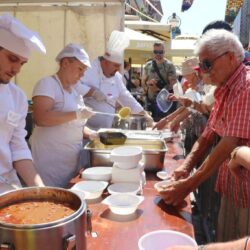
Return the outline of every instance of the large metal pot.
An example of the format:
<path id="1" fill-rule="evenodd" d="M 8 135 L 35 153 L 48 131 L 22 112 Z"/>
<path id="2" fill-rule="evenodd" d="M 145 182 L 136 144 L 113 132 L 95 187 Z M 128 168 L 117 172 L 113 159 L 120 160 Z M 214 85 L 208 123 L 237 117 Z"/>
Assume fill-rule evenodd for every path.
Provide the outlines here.
<path id="1" fill-rule="evenodd" d="M 85 231 L 86 227 L 86 217 L 85 213 L 86 209 L 86 203 L 76 194 L 68 190 L 60 188 L 45 187 L 41 188 L 32 187 L 13 191 L 4 194 L 0 196 L 0 207 L 4 207 L 10 204 L 17 203 L 23 201 L 35 201 L 40 200 L 70 203 L 75 210 L 75 212 L 69 216 L 56 221 L 41 224 L 27 225 L 23 225 L 0 223 L 0 249 L 31 250 L 74 250 L 86 250 L 86 244 Z"/>
<path id="2" fill-rule="evenodd" d="M 118 121 L 117 120 L 114 124 L 114 127 L 119 128 L 133 130 L 145 130 L 147 126 L 147 121 L 145 116 L 141 114 L 132 114 L 134 115 L 130 115 L 130 117 L 126 119 Z"/>

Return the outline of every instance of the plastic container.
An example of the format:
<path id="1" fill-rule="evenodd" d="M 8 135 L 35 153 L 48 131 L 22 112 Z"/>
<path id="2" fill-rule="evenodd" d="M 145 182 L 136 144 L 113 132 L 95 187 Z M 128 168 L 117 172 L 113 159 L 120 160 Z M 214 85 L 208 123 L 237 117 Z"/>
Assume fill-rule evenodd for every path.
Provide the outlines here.
<path id="1" fill-rule="evenodd" d="M 170 94 L 166 89 L 162 89 L 158 94 L 156 98 L 156 102 L 158 107 L 162 112 L 167 113 L 172 106 L 173 102 L 172 101 L 168 101 L 168 98 Z"/>
<path id="2" fill-rule="evenodd" d="M 142 158 L 142 147 L 134 146 L 121 146 L 115 148 L 111 151 L 110 158 L 118 167 L 124 169 L 128 169 L 137 167 L 139 162 Z"/>
<path id="3" fill-rule="evenodd" d="M 140 190 L 140 185 L 136 183 L 123 182 L 121 183 L 115 183 L 109 186 L 108 188 L 108 192 L 111 194 L 124 193 L 128 194 L 132 194 L 136 195 Z"/>
<path id="4" fill-rule="evenodd" d="M 73 190 L 77 190 L 79 193 L 82 192 L 84 193 L 86 201 L 87 200 L 95 199 L 100 198 L 104 190 L 107 187 L 108 183 L 109 182 L 99 181 L 81 181 L 77 183 L 70 189 Z"/>
<path id="5" fill-rule="evenodd" d="M 101 167 L 91 167 L 84 170 L 81 175 L 82 179 L 88 180 L 105 181 L 110 181 L 112 176 L 112 167 L 103 167 L 99 166 Z"/>
<path id="6" fill-rule="evenodd" d="M 139 250 L 150 250 L 154 249 L 161 250 L 165 250 L 171 247 L 176 246 L 197 246 L 197 244 L 195 240 L 189 236 L 183 233 L 171 230 L 157 230 L 159 231 L 154 231 L 146 234 L 142 236 L 139 240 L 138 244 Z"/>
<path id="7" fill-rule="evenodd" d="M 144 197 L 131 194 L 125 194 L 120 193 L 116 194 L 113 194 L 109 196 L 102 201 L 102 203 L 108 205 L 111 211 L 115 214 L 123 215 L 127 215 L 131 214 L 135 212 L 137 208 L 141 203 L 144 199 Z"/>

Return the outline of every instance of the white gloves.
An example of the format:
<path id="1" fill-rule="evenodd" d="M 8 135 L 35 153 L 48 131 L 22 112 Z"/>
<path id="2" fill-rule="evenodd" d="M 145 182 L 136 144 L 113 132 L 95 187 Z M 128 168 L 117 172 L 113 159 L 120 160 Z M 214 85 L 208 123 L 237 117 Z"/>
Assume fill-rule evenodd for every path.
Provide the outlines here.
<path id="1" fill-rule="evenodd" d="M 92 97 L 99 102 L 102 102 L 107 100 L 107 98 L 100 90 L 96 89 L 95 89 L 92 94 Z"/>
<path id="2" fill-rule="evenodd" d="M 76 112 L 76 116 L 77 120 L 81 120 L 80 121 L 88 119 L 94 115 L 94 112 L 88 107 L 83 107 L 79 109 Z"/>
<path id="3" fill-rule="evenodd" d="M 99 138 L 99 136 L 98 132 L 93 130 L 93 132 L 92 130 L 89 134 L 89 139 L 91 140 L 95 140 Z"/>

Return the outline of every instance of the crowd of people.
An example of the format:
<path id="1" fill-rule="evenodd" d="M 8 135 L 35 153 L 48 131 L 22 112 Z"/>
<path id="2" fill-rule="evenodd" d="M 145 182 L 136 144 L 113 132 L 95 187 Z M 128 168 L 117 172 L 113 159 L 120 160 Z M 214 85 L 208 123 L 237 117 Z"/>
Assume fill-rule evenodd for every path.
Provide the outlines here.
<path id="1" fill-rule="evenodd" d="M 250 124 L 249 113 L 250 69 L 244 64 L 245 52 L 241 43 L 225 22 L 215 22 L 207 26 L 197 43 L 194 57 L 186 58 L 182 65 L 181 73 L 177 72 L 174 64 L 165 58 L 165 48 L 163 43 L 155 43 L 153 47 L 153 58 L 146 63 L 141 76 L 130 77 L 130 63 L 124 63 L 124 76 L 119 72 L 123 63 L 123 53 L 129 42 L 123 32 L 112 31 L 105 53 L 91 62 L 86 51 L 79 45 L 72 43 L 68 44 L 60 51 L 55 59 L 58 63 L 58 71 L 53 75 L 47 76 L 38 81 L 33 91 L 33 114 L 35 125 L 31 138 L 31 152 L 25 140 L 25 119 L 28 107 L 26 95 L 10 80 L 19 73 L 22 67 L 28 60 L 33 49 L 45 54 L 46 50 L 39 36 L 10 15 L 1 15 L 0 20 L 0 122 L 1 126 L 0 165 L 0 193 L 13 189 L 13 185 L 21 187 L 20 177 L 29 186 L 48 186 L 66 187 L 70 179 L 79 172 L 79 156 L 85 139 L 97 137 L 97 129 L 112 127 L 113 119 L 104 113 L 115 114 L 117 105 L 129 107 L 134 114 L 141 114 L 145 116 L 149 125 L 158 130 L 168 128 L 176 133 L 180 129 L 185 136 L 186 159 L 172 174 L 173 182 L 162 193 L 167 204 L 175 206 L 179 205 L 188 194 L 196 189 L 215 172 L 218 171 L 216 190 L 220 193 L 221 199 L 217 231 L 217 241 L 236 241 L 199 246 L 199 249 L 250 249 L 250 244 L 247 237 L 250 233 L 249 215 L 250 183 L 249 177 L 250 161 Z M 166 113 L 160 110 L 156 100 L 157 96 L 163 88 L 170 93 L 167 100 L 174 103 Z M 113 46 L 113 38 L 121 42 Z M 172 249 L 185 249 L 181 246 Z"/>
<path id="2" fill-rule="evenodd" d="M 188 84 L 181 84 L 181 91 L 175 93 L 168 99 L 179 102 L 179 107 L 162 118 L 154 124 L 154 129 L 161 129 L 168 128 L 175 132 L 181 129 L 185 137 L 184 145 L 186 152 L 186 158 L 183 163 L 172 175 L 173 182 L 162 194 L 166 203 L 177 207 L 189 193 L 196 190 L 205 181 L 216 172 L 218 172 L 215 188 L 221 198 L 216 233 L 216 240 L 223 242 L 243 238 L 237 241 L 202 246 L 198 249 L 248 249 L 248 236 L 250 232 L 249 217 L 249 162 L 250 158 L 246 153 L 249 149 L 249 108 L 248 96 L 249 86 L 249 74 L 247 54 L 237 36 L 233 35 L 230 25 L 223 21 L 211 22 L 205 27 L 202 36 L 197 43 L 195 51 L 196 57 L 186 59 L 182 65 L 182 76 Z M 149 87 L 154 86 L 156 95 L 159 91 L 157 87 L 157 80 L 148 81 L 147 92 L 152 91 Z M 144 78 L 151 71 L 146 68 L 153 63 L 148 63 L 145 67 Z M 185 249 L 182 245 L 172 249 Z M 171 92 L 171 88 L 166 84 L 165 88 Z M 236 160 L 237 153 L 242 160 Z M 186 249 L 197 249 L 188 246 Z"/>

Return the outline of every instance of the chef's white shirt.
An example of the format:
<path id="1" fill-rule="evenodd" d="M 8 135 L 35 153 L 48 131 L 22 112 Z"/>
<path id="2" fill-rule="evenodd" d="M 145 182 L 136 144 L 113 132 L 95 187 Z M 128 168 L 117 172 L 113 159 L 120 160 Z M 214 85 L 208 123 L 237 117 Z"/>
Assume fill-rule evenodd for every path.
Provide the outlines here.
<path id="1" fill-rule="evenodd" d="M 13 168 L 13 161 L 16 161 L 26 159 L 32 159 L 31 153 L 25 140 L 25 138 L 27 131 L 25 130 L 26 118 L 28 107 L 27 99 L 25 95 L 22 90 L 13 83 L 9 82 L 11 83 L 5 84 L 0 84 L 0 175 L 10 172 Z"/>
<path id="2" fill-rule="evenodd" d="M 102 93 L 106 95 L 108 102 L 114 106 L 117 101 L 122 107 L 127 106 L 131 108 L 132 113 L 140 113 L 144 109 L 136 100 L 126 88 L 124 84 L 122 79 L 122 75 L 118 72 L 113 76 L 108 78 L 103 73 L 100 62 L 100 58 L 96 58 L 91 64 L 91 68 L 86 71 L 84 76 L 77 85 L 76 88 L 79 92 L 79 84 L 86 86 L 93 87 L 99 89 Z M 87 125 L 88 126 L 93 129 L 106 128 L 110 128 L 112 125 L 113 119 L 111 116 L 99 115 L 99 114 L 92 117 L 88 120 Z M 94 110 L 99 111 L 110 113 L 115 113 L 115 109 L 109 105 L 105 102 L 100 102 L 96 101 L 93 97 L 85 97 L 84 100 L 85 104 L 90 107 Z M 85 92 L 87 90 L 85 86 Z"/>

